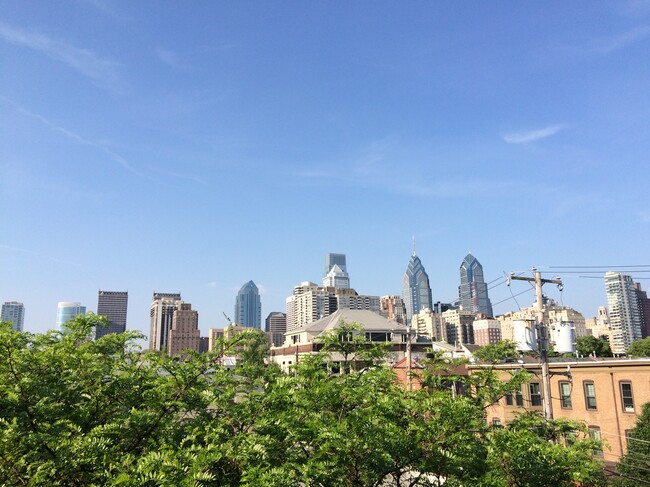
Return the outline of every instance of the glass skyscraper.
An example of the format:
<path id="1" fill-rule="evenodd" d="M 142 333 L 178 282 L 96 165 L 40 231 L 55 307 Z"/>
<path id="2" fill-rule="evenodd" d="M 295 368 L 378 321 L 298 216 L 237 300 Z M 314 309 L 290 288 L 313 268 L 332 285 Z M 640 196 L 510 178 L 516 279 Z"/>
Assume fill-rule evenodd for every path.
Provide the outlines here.
<path id="1" fill-rule="evenodd" d="M 261 303 L 258 288 L 252 280 L 242 286 L 237 295 L 235 304 L 234 317 L 234 322 L 247 327 L 252 327 L 261 329 Z"/>
<path id="2" fill-rule="evenodd" d="M 406 318 L 407 324 L 411 323 L 412 317 L 425 308 L 432 309 L 432 294 L 429 282 L 429 278 L 421 261 L 414 251 L 413 252 L 403 279 L 402 299 L 403 299 L 406 311 Z"/>
<path id="3" fill-rule="evenodd" d="M 78 315 L 86 314 L 86 307 L 81 305 L 79 302 L 59 302 L 57 309 L 56 330 L 63 331 L 63 325 L 68 321 L 72 319 Z"/>
<path id="4" fill-rule="evenodd" d="M 337 265 L 343 273 L 347 273 L 346 260 L 346 255 L 337 253 L 328 253 L 325 257 L 325 265 L 323 277 L 327 276 L 335 265 Z"/>
<path id="5" fill-rule="evenodd" d="M 492 318 L 493 314 L 492 306 L 488 296 L 487 284 L 485 283 L 482 265 L 479 262 L 470 252 L 464 259 L 460 267 L 459 302 L 463 310 L 470 311 L 475 315 L 479 313 Z"/>

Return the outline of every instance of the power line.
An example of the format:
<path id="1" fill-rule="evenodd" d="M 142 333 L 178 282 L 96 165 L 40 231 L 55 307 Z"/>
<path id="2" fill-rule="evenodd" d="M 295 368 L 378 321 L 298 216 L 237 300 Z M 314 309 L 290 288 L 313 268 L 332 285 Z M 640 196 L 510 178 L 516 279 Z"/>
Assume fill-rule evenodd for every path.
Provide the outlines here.
<path id="1" fill-rule="evenodd" d="M 638 265 L 616 266 L 601 266 L 589 265 L 587 266 L 548 266 L 547 269 L 578 269 L 601 268 L 609 268 L 607 269 L 614 268 L 650 268 L 650 265 Z"/>

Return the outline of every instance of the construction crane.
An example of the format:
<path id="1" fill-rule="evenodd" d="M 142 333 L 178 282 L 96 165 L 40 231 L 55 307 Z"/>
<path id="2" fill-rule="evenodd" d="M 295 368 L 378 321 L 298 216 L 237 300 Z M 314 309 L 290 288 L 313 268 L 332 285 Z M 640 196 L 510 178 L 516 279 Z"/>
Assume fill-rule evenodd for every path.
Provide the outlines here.
<path id="1" fill-rule="evenodd" d="M 222 313 L 227 320 L 230 326 L 231 324 L 232 326 L 232 321 L 228 315 L 227 316 L 225 312 L 222 312 Z"/>

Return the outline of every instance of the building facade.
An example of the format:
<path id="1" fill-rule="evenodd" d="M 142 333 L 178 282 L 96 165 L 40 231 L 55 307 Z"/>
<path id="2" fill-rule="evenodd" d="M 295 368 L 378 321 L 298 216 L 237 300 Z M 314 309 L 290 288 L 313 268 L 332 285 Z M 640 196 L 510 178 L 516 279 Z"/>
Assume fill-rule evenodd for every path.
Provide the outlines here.
<path id="1" fill-rule="evenodd" d="M 261 329 L 261 304 L 259 291 L 252 279 L 242 286 L 238 293 L 236 298 L 234 318 L 235 322 L 247 327 Z"/>
<path id="2" fill-rule="evenodd" d="M 22 332 L 24 329 L 24 315 L 25 311 L 23 303 L 14 301 L 9 301 L 2 304 L 0 321 L 11 323 L 12 330 Z"/>
<path id="3" fill-rule="evenodd" d="M 267 317 L 265 321 L 265 330 L 270 341 L 274 346 L 278 346 L 282 344 L 284 340 L 284 334 L 287 328 L 286 319 L 286 314 L 281 312 L 271 312 Z"/>
<path id="4" fill-rule="evenodd" d="M 325 257 L 325 263 L 323 276 L 327 276 L 332 269 L 335 265 L 339 267 L 341 271 L 347 274 L 346 255 L 339 253 L 328 253 Z"/>
<path id="5" fill-rule="evenodd" d="M 79 302 L 59 302 L 57 306 L 56 330 L 63 331 L 63 325 L 68 321 L 72 319 L 78 315 L 82 315 L 86 314 L 86 307 L 81 305 Z"/>
<path id="6" fill-rule="evenodd" d="M 605 283 L 612 336 L 610 345 L 613 353 L 618 355 L 625 354 L 633 341 L 643 338 L 641 331 L 642 325 L 640 308 L 633 280 L 629 275 L 617 272 L 606 272 L 605 277 Z"/>
<path id="7" fill-rule="evenodd" d="M 181 301 L 181 293 L 160 293 L 154 292 L 152 302 L 150 309 L 150 325 L 149 350 L 168 351 L 169 332 L 172 328 L 174 312 Z"/>
<path id="8" fill-rule="evenodd" d="M 431 309 L 433 308 L 432 294 L 428 276 L 422 263 L 414 250 L 403 278 L 402 289 L 402 297 L 406 311 L 406 323 L 410 324 L 413 316 L 418 314 L 421 310 L 426 308 Z"/>
<path id="9" fill-rule="evenodd" d="M 190 303 L 181 302 L 177 302 L 176 307 L 173 312 L 172 325 L 169 331 L 167 346 L 167 352 L 169 356 L 178 356 L 187 350 L 200 352 L 201 346 L 201 341 L 200 332 L 198 326 L 198 312 L 192 308 Z"/>
<path id="10" fill-rule="evenodd" d="M 99 338 L 105 335 L 112 333 L 118 334 L 123 333 L 126 329 L 126 325 L 128 301 L 128 291 L 106 291 L 98 290 L 98 296 L 97 315 L 106 316 L 110 321 L 110 325 L 106 327 L 98 327 L 95 334 L 95 338 Z"/>
<path id="11" fill-rule="evenodd" d="M 473 312 L 475 314 L 481 314 L 486 317 L 493 317 L 493 312 L 491 303 L 488 294 L 487 284 L 485 283 L 482 265 L 479 262 L 470 252 L 462 261 L 460 269 L 459 303 L 462 309 Z"/>
<path id="12" fill-rule="evenodd" d="M 406 324 L 406 312 L 404 302 L 402 297 L 394 295 L 388 295 L 380 298 L 380 314 L 390 320 L 392 320 L 404 325 Z"/>
<path id="13" fill-rule="evenodd" d="M 641 334 L 643 339 L 650 336 L 650 298 L 647 297 L 647 293 L 641 289 L 640 283 L 635 283 L 635 292 L 637 296 L 637 300 L 640 312 L 641 324 Z"/>
<path id="14" fill-rule="evenodd" d="M 552 359 L 549 366 L 550 374 L 551 404 L 554 418 L 565 418 L 585 423 L 594 437 L 603 439 L 609 447 L 596 454 L 609 462 L 618 462 L 627 449 L 627 434 L 635 425 L 643 404 L 650 401 L 650 389 L 647 384 L 650 373 L 650 359 L 610 359 L 589 357 L 582 359 Z M 526 356 L 523 363 L 506 363 L 495 366 L 498 372 L 506 381 L 510 376 L 510 370 L 523 368 L 532 374 L 529 382 L 523 385 L 520 391 L 501 399 L 486 410 L 488 421 L 497 424 L 505 424 L 524 411 L 537 411 L 542 413 L 544 388 L 541 382 L 541 367 L 537 360 Z M 481 365 L 469 365 L 470 373 Z"/>
<path id="15" fill-rule="evenodd" d="M 340 289 L 346 289 L 350 288 L 350 280 L 348 274 L 344 271 L 335 263 L 332 268 L 324 278 L 323 281 L 323 287 L 334 287 Z"/>
<path id="16" fill-rule="evenodd" d="M 501 329 L 501 322 L 492 318 L 476 319 L 472 324 L 474 341 L 473 344 L 483 346 L 497 343 L 502 340 Z"/>

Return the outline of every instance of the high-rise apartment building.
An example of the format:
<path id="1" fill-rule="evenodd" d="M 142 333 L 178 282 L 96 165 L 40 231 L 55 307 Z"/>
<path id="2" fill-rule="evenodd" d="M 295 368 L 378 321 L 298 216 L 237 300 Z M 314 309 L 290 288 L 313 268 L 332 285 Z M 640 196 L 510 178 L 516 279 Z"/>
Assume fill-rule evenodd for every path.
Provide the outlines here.
<path id="1" fill-rule="evenodd" d="M 492 318 L 476 319 L 472 324 L 474 343 L 476 345 L 484 346 L 491 344 L 495 344 L 502 340 L 501 325 L 500 321 Z"/>
<path id="2" fill-rule="evenodd" d="M 635 289 L 636 294 L 641 317 L 641 333 L 643 338 L 650 336 L 650 298 L 647 297 L 647 293 L 641 289 L 640 283 L 634 283 Z"/>
<path id="3" fill-rule="evenodd" d="M 286 301 L 287 311 L 287 331 L 290 331 L 329 315 L 337 310 L 337 305 L 335 295 L 314 283 L 306 281 L 293 288 L 293 296 L 288 297 Z"/>
<path id="4" fill-rule="evenodd" d="M 327 253 L 325 259 L 324 276 L 327 276 L 334 266 L 336 265 L 340 268 L 342 272 L 347 273 L 346 258 L 346 254 L 334 253 Z"/>
<path id="5" fill-rule="evenodd" d="M 23 303 L 14 301 L 9 301 L 2 304 L 1 316 L 0 321 L 5 322 L 10 322 L 13 330 L 16 331 L 23 331 L 24 327 L 24 307 Z"/>
<path id="6" fill-rule="evenodd" d="M 242 286 L 236 298 L 234 317 L 235 322 L 246 327 L 261 329 L 261 303 L 258 288 L 252 280 Z"/>
<path id="7" fill-rule="evenodd" d="M 406 324 L 406 312 L 404 302 L 400 296 L 391 295 L 381 297 L 380 302 L 380 314 L 390 320 L 392 320 L 404 325 Z"/>
<path id="8" fill-rule="evenodd" d="M 124 333 L 126 326 L 128 299 L 128 291 L 108 291 L 98 290 L 98 296 L 97 315 L 106 316 L 110 321 L 110 325 L 105 327 L 98 327 L 95 332 L 96 339 L 108 334 L 115 333 L 115 334 Z"/>
<path id="9" fill-rule="evenodd" d="M 269 337 L 271 342 L 274 346 L 278 346 L 282 344 L 284 340 L 284 334 L 286 331 L 286 314 L 281 312 L 271 312 L 267 317 L 265 321 L 265 331 Z"/>
<path id="10" fill-rule="evenodd" d="M 474 344 L 474 337 L 473 324 L 476 316 L 470 311 L 452 308 L 441 313 L 442 318 L 446 328 L 447 338 L 447 342 L 451 344 Z"/>
<path id="11" fill-rule="evenodd" d="M 334 287 L 340 289 L 346 289 L 350 288 L 350 282 L 348 274 L 343 270 L 335 263 L 332 268 L 324 278 L 323 281 L 323 287 Z"/>
<path id="12" fill-rule="evenodd" d="M 432 309 L 432 295 L 428 276 L 422 263 L 414 249 L 403 279 L 402 296 L 406 310 L 406 321 L 409 325 L 413 316 L 417 314 L 423 309 Z"/>
<path id="13" fill-rule="evenodd" d="M 488 296 L 487 284 L 485 283 L 482 265 L 479 262 L 470 252 L 464 259 L 460 267 L 459 303 L 462 309 L 473 312 L 475 314 L 481 314 L 487 317 L 492 317 L 493 313 L 492 306 Z"/>
<path id="14" fill-rule="evenodd" d="M 79 302 L 59 302 L 57 307 L 56 330 L 63 331 L 63 326 L 64 324 L 78 315 L 86 314 L 86 307 L 81 305 Z"/>
<path id="15" fill-rule="evenodd" d="M 177 356 L 189 349 L 200 353 L 201 343 L 200 332 L 198 326 L 198 312 L 192 309 L 190 303 L 181 302 L 177 302 L 176 308 L 173 312 L 172 325 L 169 331 L 167 347 L 167 352 L 169 356 Z"/>
<path id="16" fill-rule="evenodd" d="M 172 328 L 174 312 L 181 301 L 181 293 L 160 293 L 154 292 L 152 302 L 150 309 L 150 325 L 149 350 L 168 351 L 169 332 Z"/>
<path id="17" fill-rule="evenodd" d="M 612 335 L 610 345 L 614 354 L 625 354 L 633 341 L 642 338 L 641 327 L 641 314 L 633 280 L 630 276 L 619 272 L 606 272 L 605 277 L 605 284 L 609 313 L 609 317 Z"/>

